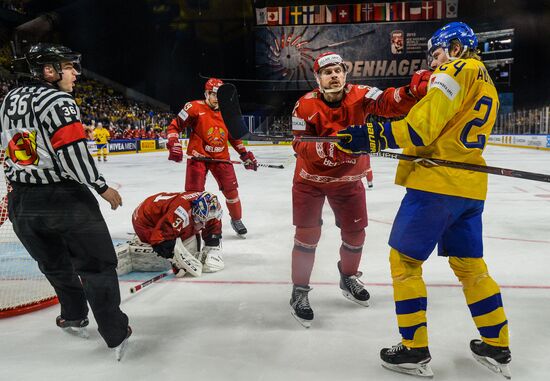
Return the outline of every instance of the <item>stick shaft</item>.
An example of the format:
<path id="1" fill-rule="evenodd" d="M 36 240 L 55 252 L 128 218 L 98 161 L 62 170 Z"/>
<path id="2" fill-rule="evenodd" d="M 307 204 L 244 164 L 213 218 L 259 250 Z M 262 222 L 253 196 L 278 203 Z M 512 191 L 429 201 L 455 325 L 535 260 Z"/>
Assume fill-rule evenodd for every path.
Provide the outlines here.
<path id="1" fill-rule="evenodd" d="M 163 278 L 169 275 L 169 272 L 165 272 L 149 279 L 142 283 L 130 288 L 130 293 L 135 293 L 146 287 Z"/>
<path id="2" fill-rule="evenodd" d="M 197 160 L 195 161 L 214 162 L 220 163 L 237 164 L 244 164 L 244 162 L 222 159 L 215 159 L 207 157 L 193 156 L 187 156 L 188 159 Z M 284 169 L 284 165 L 275 165 L 259 163 L 257 165 L 260 167 Z"/>

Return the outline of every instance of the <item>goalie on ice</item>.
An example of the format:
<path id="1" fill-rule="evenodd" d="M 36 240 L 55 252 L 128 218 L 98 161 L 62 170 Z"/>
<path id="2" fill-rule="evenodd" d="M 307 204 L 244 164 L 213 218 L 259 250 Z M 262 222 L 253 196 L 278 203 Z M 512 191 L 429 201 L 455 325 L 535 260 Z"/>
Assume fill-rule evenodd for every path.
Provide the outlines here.
<path id="1" fill-rule="evenodd" d="M 183 277 L 187 272 L 193 276 L 201 276 L 202 272 L 217 272 L 224 268 L 221 249 L 221 221 L 222 211 L 221 206 L 216 195 L 206 192 L 158 193 L 147 198 L 133 211 L 132 222 L 137 237 L 128 243 L 128 249 L 132 264 L 140 254 L 149 255 L 154 251 L 157 255 L 168 260 L 171 264 L 176 277 Z M 153 256 L 150 261 L 151 269 L 140 268 L 143 270 L 164 270 L 152 267 L 158 266 L 159 261 L 155 261 Z M 201 251 L 201 235 L 204 242 L 204 247 Z M 146 249 L 149 244 L 151 249 Z"/>

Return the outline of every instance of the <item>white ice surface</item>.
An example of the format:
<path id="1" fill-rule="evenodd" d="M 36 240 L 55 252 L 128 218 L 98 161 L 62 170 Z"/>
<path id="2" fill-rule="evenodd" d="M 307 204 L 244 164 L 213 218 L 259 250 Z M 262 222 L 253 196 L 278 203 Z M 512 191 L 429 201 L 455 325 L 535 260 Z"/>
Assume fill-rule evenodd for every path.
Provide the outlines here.
<path id="1" fill-rule="evenodd" d="M 122 308 L 129 316 L 134 331 L 126 357 L 118 364 L 97 332 L 95 321 L 90 313 L 90 339 L 86 341 L 62 333 L 53 323 L 60 310 L 57 306 L 22 316 L 0 320 L 0 380 L 179 380 L 404 380 L 412 378 L 384 370 L 379 363 L 379 349 L 399 342 L 390 283 L 387 241 L 394 216 L 405 190 L 392 184 L 397 160 L 372 158 L 375 188 L 367 192 L 370 221 L 361 269 L 372 297 L 371 307 L 365 308 L 344 299 L 338 287 L 337 261 L 340 238 L 331 209 L 325 205 L 323 233 L 317 253 L 310 298 L 316 317 L 309 331 L 300 326 L 289 314 L 290 280 L 290 255 L 293 244 L 293 230 L 291 214 L 292 151 L 289 146 L 252 147 L 260 163 L 286 164 L 285 170 L 262 168 L 255 172 L 236 166 L 245 224 L 250 232 L 245 240 L 236 237 L 230 226 L 227 212 L 224 217 L 223 241 L 226 269 L 197 279 L 166 278 L 134 295 L 128 293 L 129 288 L 143 279 L 143 275 L 131 275 L 121 282 Z M 550 338 L 550 184 L 491 175 L 484 219 L 485 257 L 492 275 L 501 286 L 511 334 L 513 380 L 550 380 L 550 352 L 547 345 Z M 429 295 L 428 321 L 433 368 L 436 380 L 503 380 L 474 361 L 468 350 L 469 339 L 478 337 L 460 288 L 445 259 L 433 255 L 423 267 Z M 131 230 L 130 216 L 134 208 L 146 197 L 157 192 L 183 190 L 186 165 L 167 161 L 167 152 L 111 156 L 107 162 L 98 164 L 110 184 L 120 189 L 125 206 L 113 212 L 101 198 L 100 203 L 113 239 L 125 239 Z M 550 152 L 489 146 L 485 156 L 490 165 L 550 174 Z M 213 178 L 209 176 L 206 189 L 219 193 Z"/>

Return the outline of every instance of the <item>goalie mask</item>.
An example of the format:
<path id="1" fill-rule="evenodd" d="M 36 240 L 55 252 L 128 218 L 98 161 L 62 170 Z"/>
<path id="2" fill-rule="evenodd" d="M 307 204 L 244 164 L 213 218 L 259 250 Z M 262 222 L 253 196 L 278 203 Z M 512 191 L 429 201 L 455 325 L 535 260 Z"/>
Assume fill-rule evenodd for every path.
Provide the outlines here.
<path id="1" fill-rule="evenodd" d="M 345 87 L 346 81 L 347 71 L 347 67 L 343 60 L 341 56 L 333 52 L 326 52 L 319 55 L 314 62 L 313 67 L 314 75 L 318 85 L 321 93 L 337 93 L 341 91 Z M 321 72 L 324 68 L 334 65 L 341 65 L 344 74 L 343 81 L 340 87 L 336 88 L 331 88 L 327 89 L 322 87 L 320 78 Z"/>
<path id="2" fill-rule="evenodd" d="M 218 200 L 217 196 L 207 191 L 201 193 L 199 197 L 192 202 L 192 210 L 193 218 L 196 223 L 201 223 L 206 224 L 206 222 L 212 219 L 221 219 L 222 215 L 222 210 L 221 205 Z"/>

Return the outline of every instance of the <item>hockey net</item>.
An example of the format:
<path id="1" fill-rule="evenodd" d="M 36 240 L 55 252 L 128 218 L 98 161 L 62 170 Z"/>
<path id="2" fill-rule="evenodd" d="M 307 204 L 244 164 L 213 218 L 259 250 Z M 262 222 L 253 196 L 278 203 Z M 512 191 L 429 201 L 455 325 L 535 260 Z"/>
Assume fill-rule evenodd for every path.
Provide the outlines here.
<path id="1" fill-rule="evenodd" d="M 4 151 L 0 149 L 0 318 L 18 315 L 46 307 L 57 303 L 57 298 L 53 289 L 45 277 L 40 271 L 36 262 L 28 253 L 18 239 L 9 220 L 7 202 L 8 187 L 3 170 L 4 158 Z"/>

